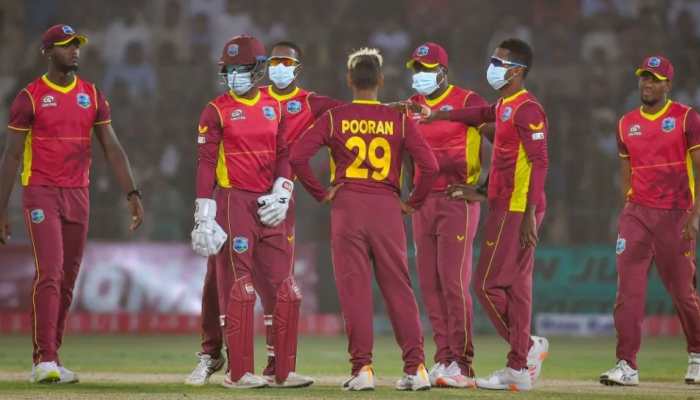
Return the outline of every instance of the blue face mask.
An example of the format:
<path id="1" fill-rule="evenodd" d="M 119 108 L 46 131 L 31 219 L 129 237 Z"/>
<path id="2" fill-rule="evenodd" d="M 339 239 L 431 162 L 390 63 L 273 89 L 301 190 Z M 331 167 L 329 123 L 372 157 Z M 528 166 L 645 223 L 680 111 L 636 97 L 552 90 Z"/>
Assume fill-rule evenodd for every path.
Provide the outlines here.
<path id="1" fill-rule="evenodd" d="M 438 72 L 419 72 L 414 74 L 413 75 L 413 80 L 412 87 L 418 94 L 423 95 L 429 95 L 437 90 L 439 87 L 437 80 Z"/>
<path id="2" fill-rule="evenodd" d="M 295 78 L 295 74 L 296 66 L 286 66 L 282 64 L 277 65 L 268 67 L 268 72 L 269 78 L 278 89 L 283 89 L 289 86 L 293 82 Z"/>
<path id="3" fill-rule="evenodd" d="M 499 90 L 509 83 L 509 79 L 506 79 L 506 74 L 508 69 L 502 66 L 497 67 L 490 63 L 486 73 L 487 81 L 494 90 Z"/>

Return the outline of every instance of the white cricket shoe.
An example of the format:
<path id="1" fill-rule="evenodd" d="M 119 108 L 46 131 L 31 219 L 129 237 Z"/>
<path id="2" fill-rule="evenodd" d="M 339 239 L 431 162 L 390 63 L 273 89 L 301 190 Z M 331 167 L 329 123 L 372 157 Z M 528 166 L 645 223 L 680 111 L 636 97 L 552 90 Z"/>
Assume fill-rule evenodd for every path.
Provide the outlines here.
<path id="1" fill-rule="evenodd" d="M 348 391 L 363 391 L 374 390 L 375 386 L 375 382 L 374 373 L 373 369 L 371 365 L 367 365 L 362 367 L 358 374 L 352 376 L 342 383 L 342 389 Z"/>
<path id="2" fill-rule="evenodd" d="M 270 387 L 277 388 L 299 388 L 311 386 L 315 381 L 313 378 L 301 375 L 294 372 L 290 372 L 286 380 L 282 384 L 277 384 L 275 379 L 275 375 L 265 375 L 263 376 L 266 381 Z"/>
<path id="3" fill-rule="evenodd" d="M 431 385 L 432 386 L 439 386 L 438 381 L 445 373 L 446 368 L 444 364 L 443 364 L 439 362 L 435 364 L 434 364 L 429 371 L 429 377 Z"/>
<path id="4" fill-rule="evenodd" d="M 700 384 L 700 353 L 689 353 L 689 357 L 688 368 L 685 378 L 685 384 Z"/>
<path id="5" fill-rule="evenodd" d="M 639 385 L 639 375 L 638 371 L 633 369 L 625 360 L 619 360 L 615 367 L 601 374 L 599 379 L 601 384 L 608 385 L 635 386 Z"/>
<path id="6" fill-rule="evenodd" d="M 55 383 L 59 382 L 61 378 L 61 374 L 56 362 L 53 361 L 49 362 L 41 362 L 37 364 L 32 366 L 32 371 L 30 379 L 30 383 Z"/>
<path id="7" fill-rule="evenodd" d="M 549 343 L 545 337 L 531 336 L 533 343 L 529 351 L 527 358 L 527 365 L 533 386 L 539 377 L 542 371 L 542 367 L 544 360 L 548 357 Z"/>
<path id="8" fill-rule="evenodd" d="M 463 375 L 459 366 L 457 362 L 453 361 L 448 367 L 444 369 L 444 374 L 437 381 L 437 386 L 440 387 L 463 388 L 476 388 L 476 382 L 474 378 Z"/>
<path id="9" fill-rule="evenodd" d="M 429 390 L 431 386 L 429 374 L 427 370 L 423 364 L 420 364 L 417 369 L 415 375 L 411 375 L 405 374 L 402 378 L 398 380 L 395 386 L 397 390 L 404 391 L 418 391 Z"/>
<path id="10" fill-rule="evenodd" d="M 58 367 L 60 374 L 60 379 L 58 383 L 63 384 L 78 383 L 79 381 L 78 375 L 74 372 L 62 366 L 58 366 Z"/>
<path id="11" fill-rule="evenodd" d="M 267 381 L 263 377 L 255 375 L 247 371 L 238 381 L 234 382 L 231 380 L 229 372 L 227 373 L 223 382 L 222 385 L 227 388 L 234 389 L 251 389 L 267 387 L 268 385 Z"/>
<path id="12" fill-rule="evenodd" d="M 527 369 L 517 370 L 507 367 L 494 373 L 486 379 L 477 379 L 476 382 L 478 388 L 494 390 L 527 391 L 532 389 L 532 384 L 530 375 Z"/>
<path id="13" fill-rule="evenodd" d="M 213 374 L 221 369 L 226 364 L 223 355 L 216 359 L 211 357 L 211 355 L 199 352 L 195 354 L 198 358 L 198 364 L 185 381 L 185 384 L 195 386 L 202 386 L 208 383 L 209 379 Z"/>

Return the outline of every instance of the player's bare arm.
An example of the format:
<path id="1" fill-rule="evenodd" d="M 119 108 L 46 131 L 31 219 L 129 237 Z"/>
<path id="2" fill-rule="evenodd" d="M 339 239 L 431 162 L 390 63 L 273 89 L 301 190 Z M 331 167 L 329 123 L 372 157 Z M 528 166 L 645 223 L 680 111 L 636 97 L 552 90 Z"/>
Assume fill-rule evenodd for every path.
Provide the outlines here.
<path id="1" fill-rule="evenodd" d="M 131 216 L 131 220 L 129 228 L 132 231 L 137 229 L 143 222 L 144 211 L 141 201 L 141 195 L 137 188 L 132 172 L 128 158 L 113 129 L 111 124 L 101 124 L 95 126 L 94 131 L 102 147 L 106 158 L 115 174 L 121 188 L 127 196 L 129 209 Z"/>
<path id="2" fill-rule="evenodd" d="M 448 195 L 453 199 L 458 200 L 464 200 L 470 202 L 482 202 L 487 199 L 485 191 L 483 185 L 457 184 L 453 184 L 448 187 L 446 191 Z"/>
<path id="3" fill-rule="evenodd" d="M 11 235 L 7 211 L 10 196 L 17 178 L 20 161 L 24 147 L 24 142 L 25 136 L 9 130 L 6 134 L 6 143 L 0 163 L 0 244 L 5 244 L 9 239 Z"/>
<path id="4" fill-rule="evenodd" d="M 684 239 L 689 240 L 695 240 L 698 234 L 700 227 L 700 202 L 696 196 L 693 207 L 683 228 L 682 233 Z M 700 171 L 700 151 L 697 149 L 690 153 L 693 165 L 694 171 Z M 696 188 L 699 187 L 700 181 L 700 174 L 695 174 L 694 179 Z"/>

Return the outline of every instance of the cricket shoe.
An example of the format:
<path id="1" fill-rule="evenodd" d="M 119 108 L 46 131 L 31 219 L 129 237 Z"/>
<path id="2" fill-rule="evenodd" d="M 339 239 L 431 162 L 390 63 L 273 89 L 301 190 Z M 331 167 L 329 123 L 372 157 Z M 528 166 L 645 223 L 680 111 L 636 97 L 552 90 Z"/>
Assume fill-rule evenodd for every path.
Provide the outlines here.
<path id="1" fill-rule="evenodd" d="M 61 384 L 65 384 L 78 383 L 79 381 L 78 375 L 74 372 L 62 366 L 58 366 L 58 367 L 60 374 L 60 379 L 58 383 Z"/>
<path id="2" fill-rule="evenodd" d="M 363 366 L 357 374 L 352 376 L 342 383 L 342 389 L 348 391 L 365 391 L 374 390 L 375 386 L 375 382 L 374 373 L 373 369 L 371 365 Z"/>
<path id="3" fill-rule="evenodd" d="M 444 369 L 444 373 L 441 377 L 437 379 L 437 387 L 463 388 L 476 388 L 476 382 L 474 378 L 463 375 L 460 367 L 457 362 L 453 361 L 448 367 Z"/>
<path id="4" fill-rule="evenodd" d="M 315 382 L 313 378 L 301 375 L 294 372 L 290 372 L 287 377 L 285 381 L 279 384 L 276 382 L 275 375 L 265 375 L 263 376 L 266 381 L 270 387 L 277 388 L 301 388 L 311 386 Z"/>
<path id="5" fill-rule="evenodd" d="M 477 379 L 476 382 L 478 388 L 494 390 L 527 391 L 532 390 L 532 383 L 528 369 L 517 370 L 507 367 L 494 373 L 486 379 Z"/>
<path id="6" fill-rule="evenodd" d="M 429 371 L 429 375 L 431 386 L 439 386 L 438 381 L 445 373 L 446 368 L 445 365 L 440 362 L 439 362 L 435 364 L 434 364 Z"/>
<path id="7" fill-rule="evenodd" d="M 619 360 L 615 367 L 601 374 L 599 379 L 601 384 L 607 385 L 636 386 L 639 384 L 639 375 L 638 371 L 629 366 L 626 360 Z"/>
<path id="8" fill-rule="evenodd" d="M 53 361 L 49 362 L 41 362 L 37 364 L 32 366 L 32 371 L 30 379 L 30 383 L 58 383 L 61 378 L 61 374 L 57 364 Z"/>
<path id="9" fill-rule="evenodd" d="M 689 353 L 689 357 L 688 368 L 685 378 L 685 384 L 700 384 L 700 353 Z"/>
<path id="10" fill-rule="evenodd" d="M 549 343 L 547 339 L 543 337 L 531 336 L 533 343 L 528 353 L 527 362 L 528 369 L 533 385 L 539 377 L 542 371 L 542 366 L 544 361 L 548 355 Z"/>
<path id="11" fill-rule="evenodd" d="M 217 358 L 212 358 L 211 355 L 199 352 L 195 354 L 198 358 L 198 364 L 185 381 L 185 384 L 195 386 L 202 386 L 208 383 L 210 377 L 216 372 L 222 369 L 225 364 L 225 360 L 222 354 Z"/>
<path id="12" fill-rule="evenodd" d="M 398 380 L 395 386 L 397 390 L 404 391 L 418 391 L 429 390 L 431 387 L 429 374 L 427 370 L 423 364 L 420 364 L 417 369 L 415 375 L 411 375 L 405 374 L 402 378 Z"/>
<path id="13" fill-rule="evenodd" d="M 227 373 L 223 382 L 222 385 L 227 388 L 234 389 L 250 389 L 263 388 L 268 386 L 267 381 L 263 377 L 251 374 L 250 372 L 246 372 L 238 381 L 232 381 L 229 373 Z"/>

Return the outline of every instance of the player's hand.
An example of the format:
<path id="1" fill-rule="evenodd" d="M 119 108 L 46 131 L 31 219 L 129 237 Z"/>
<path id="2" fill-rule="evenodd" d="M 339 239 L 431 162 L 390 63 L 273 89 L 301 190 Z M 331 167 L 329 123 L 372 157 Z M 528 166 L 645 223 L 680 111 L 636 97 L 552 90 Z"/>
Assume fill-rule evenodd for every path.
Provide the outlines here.
<path id="1" fill-rule="evenodd" d="M 395 110 L 396 111 L 403 113 L 407 113 L 409 112 L 408 105 L 410 102 L 406 101 L 397 101 L 395 102 L 383 103 L 383 105 L 387 106 Z"/>
<path id="2" fill-rule="evenodd" d="M 458 184 L 453 184 L 448 186 L 446 192 L 449 197 L 456 200 L 465 200 L 468 202 L 481 202 L 486 200 L 487 198 L 484 194 L 478 191 L 478 185 Z"/>
<path id="3" fill-rule="evenodd" d="M 695 240 L 698 234 L 700 227 L 700 214 L 693 212 L 689 216 L 684 225 L 682 229 L 682 235 L 683 239 L 688 240 Z"/>
<path id="4" fill-rule="evenodd" d="M 131 222 L 129 228 L 130 231 L 134 231 L 140 227 L 143 221 L 144 215 L 144 211 L 140 197 L 136 195 L 132 195 L 128 201 L 128 205 L 131 217 Z"/>
<path id="5" fill-rule="evenodd" d="M 412 207 L 406 203 L 402 201 L 400 201 L 400 205 L 402 213 L 403 214 L 408 216 L 409 215 L 413 214 L 416 210 Z"/>
<path id="6" fill-rule="evenodd" d="M 535 247 L 538 242 L 537 223 L 535 213 L 526 211 L 523 216 L 520 228 L 520 243 L 522 248 L 529 247 Z"/>
<path id="7" fill-rule="evenodd" d="M 11 232 L 9 222 L 7 211 L 2 211 L 0 214 L 0 244 L 6 244 L 9 240 L 11 236 Z"/>
<path id="8" fill-rule="evenodd" d="M 343 183 L 339 183 L 341 184 L 335 185 L 333 186 L 328 189 L 322 201 L 322 203 L 331 203 L 334 199 L 338 191 L 343 185 Z"/>

